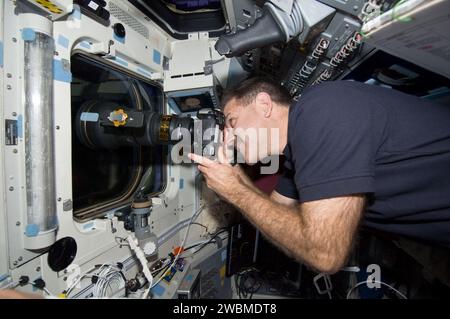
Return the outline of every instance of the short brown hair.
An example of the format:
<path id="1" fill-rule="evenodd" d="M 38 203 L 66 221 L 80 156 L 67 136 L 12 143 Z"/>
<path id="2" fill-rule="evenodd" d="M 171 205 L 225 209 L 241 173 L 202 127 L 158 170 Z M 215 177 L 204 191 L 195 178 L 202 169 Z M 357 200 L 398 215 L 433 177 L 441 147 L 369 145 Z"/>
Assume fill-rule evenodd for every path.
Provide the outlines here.
<path id="1" fill-rule="evenodd" d="M 264 92 L 270 95 L 271 99 L 277 104 L 289 107 L 292 102 L 292 98 L 288 91 L 283 87 L 281 85 L 270 79 L 262 77 L 253 77 L 243 81 L 235 87 L 225 90 L 222 96 L 221 102 L 222 110 L 225 106 L 225 105 L 235 98 L 245 105 L 245 106 L 251 104 L 256 98 L 259 93 Z"/>

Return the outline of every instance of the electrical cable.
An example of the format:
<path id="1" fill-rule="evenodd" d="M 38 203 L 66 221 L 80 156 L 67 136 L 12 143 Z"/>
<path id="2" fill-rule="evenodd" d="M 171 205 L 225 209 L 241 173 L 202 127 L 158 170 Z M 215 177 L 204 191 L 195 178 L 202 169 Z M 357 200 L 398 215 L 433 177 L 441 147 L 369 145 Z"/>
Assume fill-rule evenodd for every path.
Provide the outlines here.
<path id="1" fill-rule="evenodd" d="M 30 285 L 35 288 L 44 292 L 47 296 L 52 297 L 53 297 L 53 296 L 49 291 L 48 289 L 44 287 L 40 287 L 35 284 L 35 283 L 30 282 L 26 284 Z"/>
<path id="2" fill-rule="evenodd" d="M 390 285 L 386 283 L 379 281 L 371 281 L 371 283 L 377 283 L 385 286 L 391 289 L 392 290 L 403 299 L 407 300 L 408 298 L 402 293 L 401 292 Z M 350 296 L 353 291 L 360 286 L 369 282 L 367 281 L 363 281 L 358 283 L 349 290 L 347 294 L 346 299 L 350 299 Z"/>
<path id="3" fill-rule="evenodd" d="M 201 246 L 198 250 L 195 251 L 194 254 L 197 253 L 205 247 L 210 244 L 214 242 L 214 241 L 219 235 L 228 231 L 227 229 L 223 229 L 218 231 L 214 234 L 212 234 L 212 236 L 210 239 L 200 243 L 194 245 L 188 246 L 185 250 L 185 251 Z M 227 239 L 225 238 L 221 238 L 221 240 Z"/>
<path id="4" fill-rule="evenodd" d="M 98 274 L 93 277 L 98 279 L 94 286 L 93 294 L 95 298 L 102 298 L 111 297 L 112 292 L 119 291 L 125 288 L 126 284 L 124 277 L 121 273 L 121 269 L 111 265 L 107 265 L 107 266 L 100 270 Z"/>
<path id="5" fill-rule="evenodd" d="M 101 265 L 96 265 L 92 267 L 87 270 L 82 274 L 78 276 L 78 277 L 69 287 L 64 294 L 67 298 L 69 295 L 73 290 L 81 281 L 82 279 L 87 278 L 91 278 L 96 274 L 88 274 L 91 272 L 97 269 L 101 269 L 105 266 L 109 265 L 111 264 L 105 263 Z"/>
<path id="6" fill-rule="evenodd" d="M 202 205 L 192 216 L 187 227 L 187 229 L 183 240 L 180 246 L 182 249 L 186 243 L 187 238 L 192 224 L 203 210 L 204 206 Z M 145 291 L 144 296 L 149 294 L 152 288 L 154 287 L 161 282 L 164 277 L 164 271 L 157 281 L 150 285 L 146 292 Z M 168 269 L 171 269 L 176 263 L 180 257 L 182 253 L 178 253 L 171 264 Z"/>
<path id="7" fill-rule="evenodd" d="M 196 222 L 191 224 L 193 225 L 197 225 L 202 227 L 205 228 L 206 231 L 209 235 L 209 232 L 208 227 L 200 223 Z"/>

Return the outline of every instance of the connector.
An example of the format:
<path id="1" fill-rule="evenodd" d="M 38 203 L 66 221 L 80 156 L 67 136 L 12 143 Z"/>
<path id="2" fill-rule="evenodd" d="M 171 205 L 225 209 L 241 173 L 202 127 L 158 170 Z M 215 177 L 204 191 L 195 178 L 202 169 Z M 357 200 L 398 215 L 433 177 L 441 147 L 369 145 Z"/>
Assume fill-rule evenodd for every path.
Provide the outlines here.
<path id="1" fill-rule="evenodd" d="M 26 285 L 30 282 L 30 280 L 28 276 L 21 276 L 19 280 L 19 285 L 22 287 Z"/>

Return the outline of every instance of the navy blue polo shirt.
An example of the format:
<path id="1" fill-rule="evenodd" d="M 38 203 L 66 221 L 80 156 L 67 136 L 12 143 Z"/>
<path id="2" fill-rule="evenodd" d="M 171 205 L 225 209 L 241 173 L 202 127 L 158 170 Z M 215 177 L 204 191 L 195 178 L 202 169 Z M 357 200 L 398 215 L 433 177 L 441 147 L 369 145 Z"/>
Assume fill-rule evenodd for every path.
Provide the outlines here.
<path id="1" fill-rule="evenodd" d="M 284 153 L 286 157 L 284 175 L 280 178 L 276 191 L 285 196 L 305 202 L 354 194 L 367 194 L 368 204 L 364 217 L 364 224 L 372 228 L 425 241 L 444 246 L 450 247 L 450 107 L 434 103 L 390 89 L 347 81 L 334 81 L 309 88 L 291 108 L 289 116 L 288 143 Z"/>

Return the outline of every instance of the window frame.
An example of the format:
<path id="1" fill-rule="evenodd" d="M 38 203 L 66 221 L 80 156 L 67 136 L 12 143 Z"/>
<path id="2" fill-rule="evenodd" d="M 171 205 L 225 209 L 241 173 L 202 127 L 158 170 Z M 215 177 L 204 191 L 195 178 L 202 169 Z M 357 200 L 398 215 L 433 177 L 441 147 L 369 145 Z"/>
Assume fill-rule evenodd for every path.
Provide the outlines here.
<path id="1" fill-rule="evenodd" d="M 75 211 L 74 208 L 72 214 L 74 220 L 78 222 L 84 222 L 101 217 L 113 210 L 127 206 L 132 203 L 133 197 L 142 181 L 148 168 L 143 165 L 143 161 L 144 147 L 140 146 L 139 150 L 137 168 L 136 174 L 127 191 L 107 201 L 103 201 L 97 204 Z M 167 98 L 161 84 L 155 81 L 150 80 L 139 74 L 105 59 L 92 54 L 87 53 L 81 50 L 74 50 L 71 54 L 71 64 L 74 56 L 81 56 L 82 59 L 86 59 L 129 77 L 134 80 L 139 81 L 152 86 L 160 90 L 162 102 L 162 110 L 161 114 L 167 114 Z M 157 192 L 147 194 L 153 197 L 162 194 L 166 191 L 168 185 L 167 180 L 168 174 L 167 170 L 168 156 L 163 154 L 162 159 L 162 183 L 161 190 Z M 141 110 L 143 106 L 141 101 L 142 97 L 137 87 L 134 85 L 132 86 L 138 105 L 138 110 Z M 71 188 L 72 186 L 72 200 L 73 198 L 73 165 L 71 165 L 72 179 Z M 71 87 L 71 112 L 72 110 L 72 85 Z M 71 133 L 71 137 L 75 134 L 72 128 Z"/>

